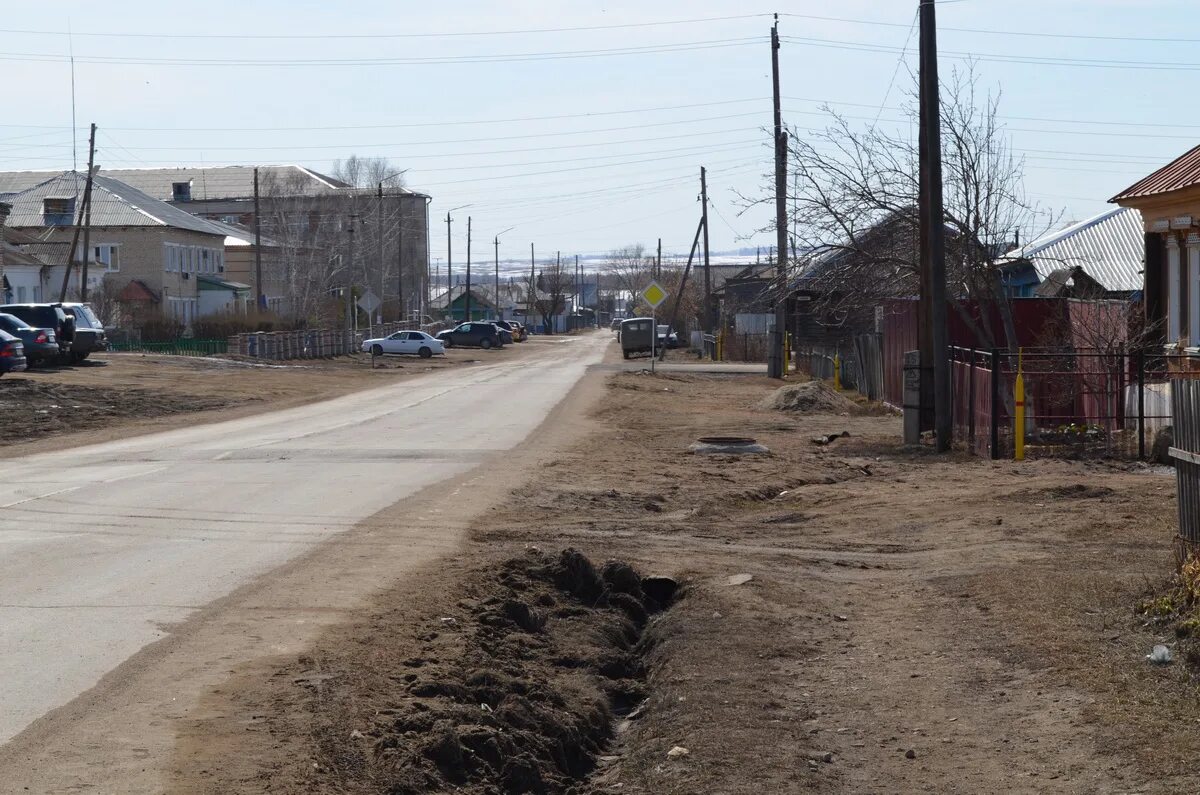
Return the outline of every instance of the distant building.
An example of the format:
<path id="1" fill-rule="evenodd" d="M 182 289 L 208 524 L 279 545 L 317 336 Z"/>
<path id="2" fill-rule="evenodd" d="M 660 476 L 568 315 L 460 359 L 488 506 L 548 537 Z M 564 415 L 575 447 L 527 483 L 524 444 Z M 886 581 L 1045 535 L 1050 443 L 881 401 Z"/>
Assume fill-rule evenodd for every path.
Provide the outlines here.
<path id="1" fill-rule="evenodd" d="M 1142 288 L 1142 266 L 1144 254 L 1143 226 L 1141 214 L 1137 209 L 1118 207 L 1043 236 L 1005 255 L 1000 261 L 1006 290 L 1013 297 L 1131 298 L 1140 295 Z"/>

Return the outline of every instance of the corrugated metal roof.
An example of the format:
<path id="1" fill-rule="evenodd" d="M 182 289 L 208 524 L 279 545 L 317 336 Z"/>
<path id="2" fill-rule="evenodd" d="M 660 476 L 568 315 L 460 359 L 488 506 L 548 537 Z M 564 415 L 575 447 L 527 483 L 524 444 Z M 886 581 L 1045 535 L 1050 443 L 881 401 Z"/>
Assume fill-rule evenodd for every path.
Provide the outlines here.
<path id="1" fill-rule="evenodd" d="M 1006 262 L 1029 261 L 1041 280 L 1048 280 L 1054 272 L 1066 267 L 1079 266 L 1090 276 L 1110 291 L 1135 291 L 1143 288 L 1144 229 L 1140 211 L 1130 208 L 1114 208 L 1094 217 L 1041 237 L 1006 255 Z"/>
<path id="2" fill-rule="evenodd" d="M 96 176 L 93 181 L 91 223 L 92 227 L 135 227 L 152 226 L 171 227 L 225 237 L 227 231 L 210 222 L 154 198 L 131 186 L 107 176 Z M 43 215 L 43 198 L 59 196 L 80 196 L 75 208 L 81 207 L 86 175 L 67 171 L 19 193 L 4 197 L 13 207 L 7 224 L 17 228 L 46 227 Z"/>
<path id="3" fill-rule="evenodd" d="M 1200 146 L 1197 146 L 1162 168 L 1145 177 L 1109 200 L 1111 202 L 1116 203 L 1127 200 L 1167 193 L 1200 184 Z"/>
<path id="4" fill-rule="evenodd" d="M 216 167 L 187 168 L 105 169 L 101 172 L 104 176 L 121 181 L 159 200 L 170 201 L 174 198 L 173 183 L 190 182 L 192 200 L 243 199 L 253 196 L 253 166 L 220 166 Z M 291 195 L 318 195 L 349 186 L 344 182 L 297 165 L 276 165 L 272 166 L 260 166 L 260 185 L 272 181 L 286 185 Z M 59 172 L 35 171 L 0 172 L 0 193 L 20 192 L 56 176 Z"/>

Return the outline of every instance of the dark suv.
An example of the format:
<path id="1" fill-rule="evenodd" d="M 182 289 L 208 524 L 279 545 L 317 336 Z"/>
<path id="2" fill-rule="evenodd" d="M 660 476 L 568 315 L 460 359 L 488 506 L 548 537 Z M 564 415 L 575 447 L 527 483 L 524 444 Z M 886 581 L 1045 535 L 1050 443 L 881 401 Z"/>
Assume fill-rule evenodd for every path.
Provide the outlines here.
<path id="1" fill-rule="evenodd" d="M 456 346 L 476 346 L 486 349 L 502 346 L 502 341 L 499 328 L 491 322 L 468 322 L 451 329 L 440 332 L 436 336 L 448 348 Z"/>
<path id="2" fill-rule="evenodd" d="M 108 347 L 107 337 L 102 323 L 89 305 L 80 303 L 67 303 L 62 305 L 64 310 L 75 319 L 75 336 L 71 347 L 70 354 L 72 361 L 77 362 L 84 360 L 92 353 L 106 351 Z"/>
<path id="3" fill-rule="evenodd" d="M 31 326 L 53 333 L 58 343 L 61 358 L 67 358 L 72 349 L 75 332 L 75 318 L 65 310 L 61 304 L 37 303 L 35 304 L 20 304 L 0 305 L 0 312 L 15 316 Z"/>

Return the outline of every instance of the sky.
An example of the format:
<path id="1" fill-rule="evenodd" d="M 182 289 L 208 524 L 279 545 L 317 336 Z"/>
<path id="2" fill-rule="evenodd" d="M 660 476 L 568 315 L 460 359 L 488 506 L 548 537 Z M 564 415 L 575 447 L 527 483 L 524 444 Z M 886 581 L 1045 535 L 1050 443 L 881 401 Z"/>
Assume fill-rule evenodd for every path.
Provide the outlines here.
<path id="1" fill-rule="evenodd" d="M 49 14 L 39 3 L 8 3 L 0 20 L 0 61 L 4 61 L 6 111 L 0 119 L 0 169 L 65 169 L 86 163 L 87 124 L 98 124 L 97 161 L 103 168 L 298 163 L 324 172 L 349 155 L 386 157 L 405 174 L 407 187 L 430 195 L 432 259 L 444 256 L 445 214 L 452 210 L 455 259 L 465 250 L 466 216 L 472 216 L 475 257 L 490 263 L 493 237 L 500 233 L 501 257 L 527 261 L 531 242 L 539 255 L 592 256 L 634 243 L 685 258 L 699 217 L 699 169 L 708 168 L 711 247 L 715 252 L 772 245 L 768 206 L 747 206 L 747 200 L 769 195 L 771 102 L 769 30 L 778 11 L 784 119 L 800 135 L 827 125 L 826 105 L 861 123 L 908 129 L 898 108 L 911 90 L 916 64 L 915 0 L 795 0 L 774 5 L 713 0 L 597 2 L 315 2 L 288 0 L 87 3 L 63 0 Z M 1187 101 L 1187 86 L 1200 72 L 1200 6 L 1191 0 L 938 0 L 942 78 L 973 56 L 983 89 L 1001 94 L 1000 113 L 1016 153 L 1025 159 L 1025 191 L 1066 223 L 1102 212 L 1109 197 L 1200 142 L 1200 103 Z M 72 54 L 76 132 L 72 133 Z"/>

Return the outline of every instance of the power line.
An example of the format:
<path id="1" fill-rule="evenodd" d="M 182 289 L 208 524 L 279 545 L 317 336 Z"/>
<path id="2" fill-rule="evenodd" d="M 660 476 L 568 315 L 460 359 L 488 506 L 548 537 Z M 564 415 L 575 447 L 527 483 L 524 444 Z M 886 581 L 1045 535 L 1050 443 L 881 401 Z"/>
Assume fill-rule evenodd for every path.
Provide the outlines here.
<path id="1" fill-rule="evenodd" d="M 146 38 L 161 39 L 295 40 L 316 39 L 322 40 L 337 39 L 390 39 L 441 38 L 575 32 L 617 29 L 627 29 L 741 20 L 767 17 L 771 14 L 759 13 L 740 15 L 694 18 L 635 23 L 618 23 L 602 25 L 502 30 L 496 31 L 467 31 L 411 33 L 367 33 L 345 34 L 332 33 L 310 34 L 224 34 L 137 33 L 129 32 L 98 32 L 74 33 L 79 37 Z M 27 35 L 62 36 L 70 35 L 65 31 L 22 29 L 0 29 L 0 33 Z"/>
<path id="2" fill-rule="evenodd" d="M 369 58 L 341 59 L 225 59 L 141 58 L 125 56 L 76 56 L 76 62 L 106 65 L 198 66 L 204 67 L 223 66 L 251 67 L 258 66 L 286 67 L 305 66 L 358 66 L 480 64 L 521 62 L 668 53 L 747 46 L 760 43 L 761 37 L 744 38 L 618 48 L 524 53 L 450 56 Z M 0 61 L 67 63 L 69 57 L 51 53 L 0 53 Z"/>
<path id="3" fill-rule="evenodd" d="M 1052 56 L 1022 56 L 1003 54 L 939 50 L 939 57 L 949 57 L 961 60 L 1048 66 L 1165 71 L 1200 71 L 1200 63 L 1113 60 L 1109 59 L 1080 59 Z M 785 41 L 796 45 L 838 49 L 861 52 L 894 53 L 899 52 L 897 48 L 865 42 L 856 42 L 798 37 L 784 37 Z"/>
<path id="4" fill-rule="evenodd" d="M 1165 43 L 1200 43 L 1200 39 L 1172 37 L 1146 37 L 1118 36 L 1098 34 L 1081 34 L 979 29 L 943 26 L 939 25 L 939 32 L 957 32 L 977 34 L 1025 37 L 1090 40 Z M 781 13 L 782 16 L 822 21 L 889 27 L 904 27 L 903 23 L 896 23 L 868 20 L 789 13 Z"/>

